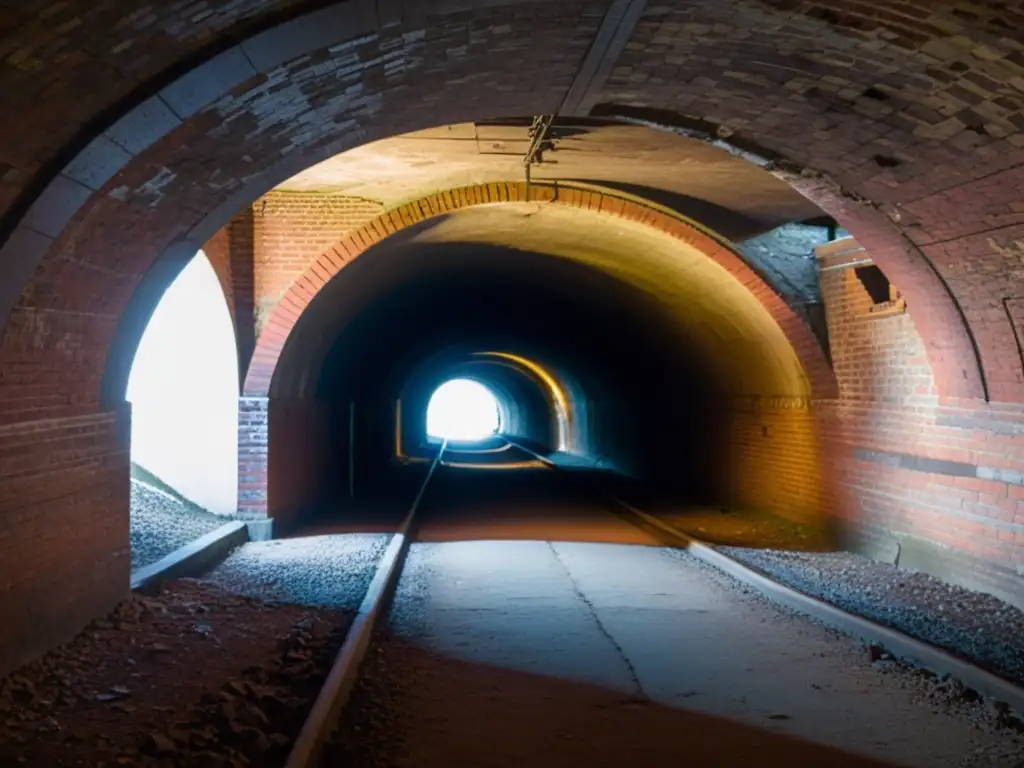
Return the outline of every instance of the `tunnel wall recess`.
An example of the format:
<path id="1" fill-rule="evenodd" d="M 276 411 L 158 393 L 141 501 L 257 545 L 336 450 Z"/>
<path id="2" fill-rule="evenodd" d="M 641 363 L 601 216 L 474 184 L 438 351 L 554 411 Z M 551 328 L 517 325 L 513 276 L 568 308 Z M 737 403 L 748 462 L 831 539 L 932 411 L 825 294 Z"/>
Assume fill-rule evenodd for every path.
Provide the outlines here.
<path id="1" fill-rule="evenodd" d="M 0 73 L 5 110 L 20 117 L 6 128 L 0 194 L 0 315 L 6 319 L 0 353 L 0 509 L 6 534 L 0 545 L 0 612 L 9 619 L 0 654 L 0 669 L 9 668 L 74 632 L 127 592 L 129 412 L 117 396 L 135 345 L 118 327 L 140 327 L 177 270 L 242 207 L 309 163 L 371 138 L 422 128 L 429 122 L 555 113 L 591 114 L 596 104 L 639 106 L 705 126 L 739 146 L 750 140 L 804 173 L 792 182 L 843 223 L 908 297 L 909 316 L 928 357 L 938 397 L 903 453 L 888 460 L 900 473 L 926 459 L 962 473 L 952 489 L 900 487 L 895 499 L 946 530 L 938 560 L 962 559 L 971 579 L 1021 593 L 1011 575 L 1023 565 L 1021 476 L 1024 471 L 1024 366 L 1019 343 L 1024 314 L 1019 288 L 1024 219 L 1019 205 L 1024 176 L 1020 48 L 1012 34 L 1024 10 L 1021 1 L 973 3 L 968 13 L 950 0 L 913 4 L 913 14 L 876 14 L 864 4 L 837 10 L 818 2 L 665 2 L 646 6 L 617 49 L 591 45 L 611 2 L 546 4 L 546 13 L 522 13 L 523 1 L 444 4 L 355 0 L 308 7 L 306 3 L 216 2 L 201 20 L 170 4 L 132 26 L 108 23 L 136 10 L 130 3 L 70 1 L 45 18 L 24 15 L 4 30 L 4 40 L 28 58 Z M 908 424 L 878 387 L 854 403 L 834 406 L 835 419 L 857 423 L 856 450 L 882 452 Z M 870 482 L 860 461 L 829 451 L 838 474 Z M 473 29 L 465 50 L 448 51 L 452 33 Z M 507 45 L 516 55 L 488 55 Z M 60 34 L 61 45 L 36 44 Z"/>

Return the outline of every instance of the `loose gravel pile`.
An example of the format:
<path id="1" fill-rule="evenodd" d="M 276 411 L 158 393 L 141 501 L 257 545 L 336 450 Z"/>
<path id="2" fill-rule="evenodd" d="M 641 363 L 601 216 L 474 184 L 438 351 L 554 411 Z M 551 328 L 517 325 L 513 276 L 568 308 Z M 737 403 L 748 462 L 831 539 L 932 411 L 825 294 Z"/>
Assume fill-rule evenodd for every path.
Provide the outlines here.
<path id="1" fill-rule="evenodd" d="M 818 553 L 719 547 L 722 552 L 796 589 L 829 602 L 844 610 L 873 620 L 940 647 L 1020 684 L 1024 684 L 1024 612 L 992 596 L 951 585 L 925 574 L 904 570 L 848 552 Z"/>
<path id="2" fill-rule="evenodd" d="M 109 617 L 92 623 L 72 641 L 0 682 L 0 766 L 167 766 L 281 766 L 301 727 L 349 627 L 351 613 L 269 603 L 231 594 L 202 582 L 182 580 L 166 584 L 159 597 L 126 599 Z"/>
<path id="3" fill-rule="evenodd" d="M 326 535 L 248 543 L 238 549 L 203 579 L 230 591 L 262 599 L 306 605 L 354 610 L 358 608 L 373 577 L 390 536 L 375 534 L 349 534 L 345 535 Z"/>
<path id="4" fill-rule="evenodd" d="M 137 480 L 131 479 L 130 538 L 133 570 L 155 562 L 175 550 L 214 530 L 229 521 L 229 518 L 214 515 L 192 506 Z"/>

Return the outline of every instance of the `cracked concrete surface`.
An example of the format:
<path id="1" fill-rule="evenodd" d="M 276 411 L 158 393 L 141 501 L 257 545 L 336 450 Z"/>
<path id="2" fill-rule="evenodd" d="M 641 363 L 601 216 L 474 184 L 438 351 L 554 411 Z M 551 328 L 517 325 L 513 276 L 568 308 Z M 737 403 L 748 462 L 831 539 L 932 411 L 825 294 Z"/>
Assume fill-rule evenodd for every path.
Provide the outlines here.
<path id="1" fill-rule="evenodd" d="M 449 470 L 422 514 L 427 541 L 414 544 L 397 591 L 388 638 L 374 654 L 357 700 L 378 719 L 368 729 L 387 728 L 390 745 L 378 764 L 395 765 L 571 765 L 648 765 L 667 758 L 707 765 L 773 764 L 784 757 L 792 764 L 939 766 L 1012 766 L 1024 762 L 1024 747 L 1016 731 L 999 726 L 995 713 L 980 701 L 944 700 L 930 694 L 935 683 L 896 663 L 878 663 L 861 643 L 777 607 L 682 552 L 665 548 L 642 530 L 577 498 L 550 479 L 533 477 L 535 499 L 528 501 L 507 475 L 473 482 L 473 491 L 458 492 Z M 351 757 L 373 738 L 349 731 L 336 747 Z M 626 706 L 646 712 L 640 719 L 623 714 Z M 487 531 L 486 519 L 496 520 L 493 534 Z M 478 520 L 466 525 L 475 505 Z"/>

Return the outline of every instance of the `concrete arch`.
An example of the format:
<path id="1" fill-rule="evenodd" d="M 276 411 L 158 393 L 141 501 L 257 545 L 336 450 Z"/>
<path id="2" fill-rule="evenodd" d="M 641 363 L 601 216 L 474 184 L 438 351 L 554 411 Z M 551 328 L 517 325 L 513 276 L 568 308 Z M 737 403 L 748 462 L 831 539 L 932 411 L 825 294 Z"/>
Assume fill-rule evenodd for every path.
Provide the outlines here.
<path id="1" fill-rule="evenodd" d="M 727 244 L 692 223 L 652 206 L 605 192 L 568 186 L 509 182 L 469 187 L 440 192 L 390 211 L 352 233 L 339 243 L 318 256 L 278 303 L 261 333 L 245 380 L 243 395 L 249 397 L 265 396 L 269 393 L 276 368 L 293 327 L 322 288 L 349 263 L 386 238 L 416 224 L 456 211 L 475 207 L 517 202 L 539 202 L 591 211 L 640 223 L 691 245 L 722 267 L 748 290 L 767 311 L 786 337 L 801 363 L 815 397 L 825 399 L 837 397 L 835 378 L 815 337 L 801 319 L 770 286 L 755 273 Z"/>

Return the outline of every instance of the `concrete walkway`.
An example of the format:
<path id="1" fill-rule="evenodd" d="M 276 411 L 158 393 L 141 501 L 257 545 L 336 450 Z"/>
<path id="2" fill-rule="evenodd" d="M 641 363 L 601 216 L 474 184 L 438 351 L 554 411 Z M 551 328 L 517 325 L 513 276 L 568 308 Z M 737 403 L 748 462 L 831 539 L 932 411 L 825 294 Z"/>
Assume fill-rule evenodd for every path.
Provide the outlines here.
<path id="1" fill-rule="evenodd" d="M 489 483 L 474 477 L 476 489 L 449 496 L 442 481 L 432 512 L 424 510 L 424 543 L 414 543 L 396 597 L 390 626 L 406 652 L 391 666 L 399 690 L 392 728 L 402 732 L 403 754 L 394 765 L 513 765 L 525 759 L 540 765 L 613 765 L 612 754 L 638 765 L 669 758 L 699 765 L 775 764 L 777 759 L 795 764 L 941 766 L 1016 765 L 1024 750 L 1011 731 L 987 732 L 984 705 L 953 707 L 924 699 L 930 685 L 910 670 L 873 665 L 861 644 L 769 604 L 681 552 L 661 548 L 642 531 L 547 482 L 532 506 L 502 478 L 489 496 L 479 490 Z M 492 509 L 498 540 L 488 540 L 485 520 Z M 474 496 L 478 515 L 471 529 L 464 526 Z M 644 709 L 646 718 L 623 717 L 624 707 Z M 575 520 L 580 526 L 582 542 L 569 541 Z M 634 752 L 622 753 L 617 739 L 633 745 Z M 513 738 L 516 749 L 493 751 Z M 715 733 L 713 746 L 700 736 Z"/>

